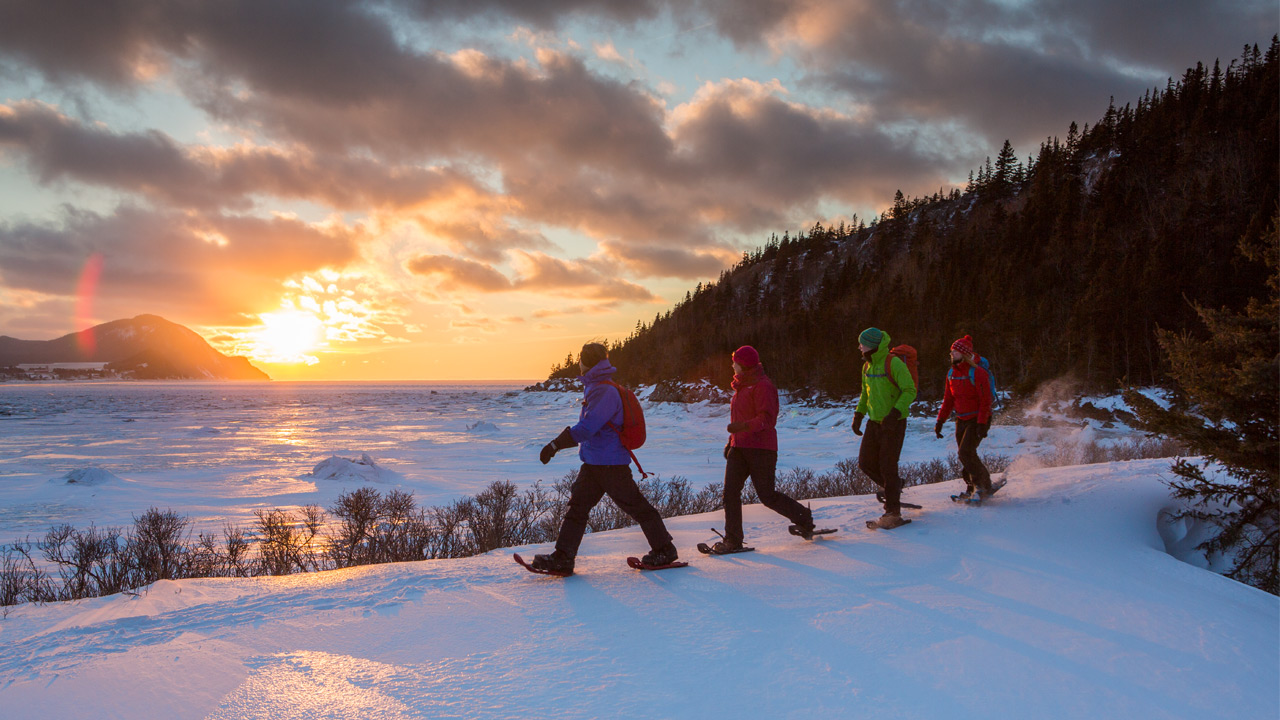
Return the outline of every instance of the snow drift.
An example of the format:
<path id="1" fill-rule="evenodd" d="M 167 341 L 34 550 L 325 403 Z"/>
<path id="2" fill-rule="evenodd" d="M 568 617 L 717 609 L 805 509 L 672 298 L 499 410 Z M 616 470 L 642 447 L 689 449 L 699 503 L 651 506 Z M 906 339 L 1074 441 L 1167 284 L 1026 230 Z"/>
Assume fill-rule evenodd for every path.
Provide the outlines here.
<path id="1" fill-rule="evenodd" d="M 817 520 L 842 531 L 809 544 L 786 534 L 786 520 L 756 505 L 745 509 L 745 531 L 756 552 L 710 559 L 691 550 L 723 519 L 714 514 L 667 521 L 688 568 L 644 574 L 626 568 L 624 558 L 646 549 L 638 528 L 586 536 L 575 577 L 561 580 L 529 574 L 511 562 L 509 549 L 467 559 L 373 566 L 284 578 L 164 582 L 147 594 L 16 609 L 0 625 L 0 703 L 7 717 L 360 718 L 490 717 L 647 718 L 751 717 L 1038 718 L 1267 718 L 1279 716 L 1280 606 L 1276 598 L 1167 555 L 1157 516 L 1170 500 L 1159 478 L 1168 461 L 1155 460 L 1030 471 L 1016 475 L 996 499 L 983 507 L 957 506 L 947 498 L 954 484 L 911 488 L 907 498 L 924 506 L 910 526 L 876 533 L 861 527 L 881 510 L 870 496 L 812 501 Z M 516 548 L 526 556 L 549 547 Z"/>

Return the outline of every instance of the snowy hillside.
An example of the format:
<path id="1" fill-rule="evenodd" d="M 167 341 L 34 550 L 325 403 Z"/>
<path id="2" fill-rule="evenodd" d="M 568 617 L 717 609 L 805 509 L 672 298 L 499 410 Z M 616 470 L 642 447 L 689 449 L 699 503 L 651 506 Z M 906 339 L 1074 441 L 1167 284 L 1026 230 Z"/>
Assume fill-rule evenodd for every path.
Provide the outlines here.
<path id="1" fill-rule="evenodd" d="M 15 609 L 0 624 L 0 712 L 6 718 L 439 718 L 443 717 L 704 718 L 1274 718 L 1280 715 L 1280 606 L 1275 598 L 1167 555 L 1156 517 L 1170 500 L 1159 478 L 1167 459 L 1031 471 L 1017 474 L 997 499 L 979 509 L 950 503 L 951 484 L 912 488 L 906 497 L 925 506 L 905 528 L 873 533 L 862 526 L 879 511 L 869 497 L 813 501 L 818 519 L 842 532 L 810 544 L 785 534 L 785 520 L 756 505 L 746 509 L 747 536 L 756 553 L 709 559 L 692 550 L 722 518 L 698 515 L 668 521 L 689 568 L 641 574 L 625 567 L 624 558 L 645 549 L 638 529 L 586 536 L 575 577 L 560 579 L 531 575 L 512 563 L 509 549 L 470 559 L 369 567 L 276 579 L 163 581 L 144 595 Z"/>

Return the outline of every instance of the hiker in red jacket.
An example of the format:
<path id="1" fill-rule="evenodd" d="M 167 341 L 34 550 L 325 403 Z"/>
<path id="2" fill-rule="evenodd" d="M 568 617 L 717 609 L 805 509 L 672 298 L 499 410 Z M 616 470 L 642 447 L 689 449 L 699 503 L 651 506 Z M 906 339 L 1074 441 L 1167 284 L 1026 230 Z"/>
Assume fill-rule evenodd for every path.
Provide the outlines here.
<path id="1" fill-rule="evenodd" d="M 757 351 L 752 346 L 742 346 L 731 355 L 735 375 L 731 385 L 734 391 L 730 407 L 729 440 L 724 449 L 726 464 L 724 486 L 725 538 L 712 547 L 713 555 L 742 549 L 744 536 L 742 524 L 741 492 L 749 476 L 760 500 L 765 506 L 791 520 L 799 535 L 811 539 L 814 526 L 811 512 L 795 500 L 776 490 L 777 438 L 776 423 L 780 405 L 776 388 L 765 374 Z"/>
<path id="2" fill-rule="evenodd" d="M 974 350 L 972 338 L 967 334 L 952 344 L 950 352 L 952 365 L 947 374 L 944 396 L 935 427 L 936 438 L 942 439 L 942 429 L 954 409 L 956 416 L 956 440 L 966 489 L 958 498 L 969 499 L 976 489 L 979 499 L 985 499 L 993 493 L 990 473 L 978 455 L 978 446 L 987 435 L 991 420 L 992 403 L 991 386 L 988 372 L 982 366 Z"/>

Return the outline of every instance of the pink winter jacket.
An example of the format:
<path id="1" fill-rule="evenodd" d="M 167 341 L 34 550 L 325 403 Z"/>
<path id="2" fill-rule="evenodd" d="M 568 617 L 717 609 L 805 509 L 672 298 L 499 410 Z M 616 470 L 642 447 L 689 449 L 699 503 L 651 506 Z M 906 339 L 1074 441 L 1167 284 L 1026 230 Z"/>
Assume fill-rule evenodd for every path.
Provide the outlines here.
<path id="1" fill-rule="evenodd" d="M 779 408 L 778 394 L 776 388 L 764 373 L 762 367 L 758 365 L 736 376 L 733 382 L 734 394 L 731 401 L 730 422 L 746 422 L 750 424 L 750 430 L 732 434 L 730 442 L 736 448 L 757 448 L 778 451 L 776 424 Z"/>

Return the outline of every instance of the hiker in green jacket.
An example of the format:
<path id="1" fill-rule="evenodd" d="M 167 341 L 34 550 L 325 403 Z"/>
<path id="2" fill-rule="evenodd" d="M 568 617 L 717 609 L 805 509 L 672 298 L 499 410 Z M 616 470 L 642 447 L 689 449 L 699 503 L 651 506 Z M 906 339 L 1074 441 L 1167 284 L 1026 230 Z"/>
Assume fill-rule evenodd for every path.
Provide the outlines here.
<path id="1" fill-rule="evenodd" d="M 884 491 L 884 515 L 869 525 L 883 529 L 895 528 L 908 522 L 902 518 L 900 502 L 902 483 L 898 471 L 898 464 L 904 440 L 908 410 L 917 393 L 916 385 L 909 368 L 902 358 L 890 354 L 891 341 L 888 334 L 876 328 L 868 328 L 859 335 L 859 345 L 864 361 L 862 372 L 862 390 L 853 421 L 853 432 L 862 437 L 859 455 L 859 467 Z M 864 435 L 862 428 L 864 417 L 870 420 Z"/>

